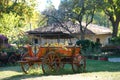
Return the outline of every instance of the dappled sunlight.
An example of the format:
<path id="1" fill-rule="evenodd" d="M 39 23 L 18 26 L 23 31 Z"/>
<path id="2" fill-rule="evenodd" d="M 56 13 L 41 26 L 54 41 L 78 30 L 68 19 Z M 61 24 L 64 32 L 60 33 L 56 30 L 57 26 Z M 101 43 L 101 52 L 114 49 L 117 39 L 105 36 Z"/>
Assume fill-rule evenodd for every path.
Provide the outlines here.
<path id="1" fill-rule="evenodd" d="M 65 74 L 57 75 L 50 75 L 52 74 L 48 75 L 39 75 L 41 74 L 36 75 L 32 74 L 33 75 L 28 74 L 30 75 L 23 74 L 19 75 L 21 74 L 18 75 L 15 75 L 7 77 L 2 78 L 2 79 L 9 80 L 17 80 L 15 79 L 20 80 L 57 80 L 55 79 L 60 80 L 119 80 L 120 76 L 119 77 L 120 73 L 120 72 L 104 72 L 100 71 L 102 72 L 93 72 L 83 73 L 71 74 L 67 74 L 63 75 Z"/>
<path id="2" fill-rule="evenodd" d="M 10 71 L 0 71 L 0 79 L 2 79 L 10 77 L 19 75 L 23 75 L 23 73 L 22 72 L 18 72 L 9 70 Z"/>

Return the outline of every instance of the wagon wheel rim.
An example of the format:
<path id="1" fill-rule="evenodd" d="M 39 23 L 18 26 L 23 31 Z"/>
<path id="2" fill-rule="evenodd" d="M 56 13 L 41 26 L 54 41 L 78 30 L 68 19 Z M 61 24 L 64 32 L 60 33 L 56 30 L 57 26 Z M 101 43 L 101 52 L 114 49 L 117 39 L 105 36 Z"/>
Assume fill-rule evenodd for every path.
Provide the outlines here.
<path id="1" fill-rule="evenodd" d="M 23 72 L 26 74 L 28 74 L 30 69 L 33 65 L 33 63 L 21 63 L 21 67 Z"/>
<path id="2" fill-rule="evenodd" d="M 29 67 L 30 67 L 28 63 L 21 63 L 21 67 L 23 72 L 26 74 L 28 74 Z"/>
<path id="3" fill-rule="evenodd" d="M 50 51 L 50 52 L 46 54 L 42 61 L 42 67 L 43 73 L 47 73 L 54 72 L 58 71 L 60 67 L 61 60 L 58 54 L 53 51 Z"/>
<path id="4" fill-rule="evenodd" d="M 73 58 L 72 66 L 73 72 L 85 72 L 86 66 L 86 58 L 80 55 L 78 56 Z M 82 57 L 79 59 L 77 58 Z"/>

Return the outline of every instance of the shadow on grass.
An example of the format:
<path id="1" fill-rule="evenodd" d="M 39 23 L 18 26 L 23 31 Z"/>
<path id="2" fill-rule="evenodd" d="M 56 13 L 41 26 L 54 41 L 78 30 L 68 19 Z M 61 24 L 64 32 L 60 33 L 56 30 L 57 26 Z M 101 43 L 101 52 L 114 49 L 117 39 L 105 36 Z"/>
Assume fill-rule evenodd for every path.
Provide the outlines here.
<path id="1" fill-rule="evenodd" d="M 21 72 L 20 65 L 18 64 L 16 65 L 10 65 L 9 67 L 7 66 L 0 67 L 0 71 L 12 71 Z"/>
<path id="2" fill-rule="evenodd" d="M 70 64 L 66 64 L 64 68 L 65 69 L 60 69 L 60 71 L 58 72 L 52 72 L 48 74 L 43 74 L 42 70 L 38 71 L 35 71 L 31 70 L 33 71 L 28 74 L 26 74 L 25 75 L 22 71 L 18 73 L 23 73 L 23 74 L 20 74 L 8 77 L 2 79 L 5 80 L 18 80 L 30 78 L 33 78 L 47 76 L 52 76 L 50 75 L 54 76 L 58 75 L 57 76 L 67 75 L 72 74 L 70 75 L 75 74 L 72 70 L 72 66 Z M 21 71 L 19 70 L 18 69 L 21 67 L 17 66 L 16 67 L 15 69 L 17 70 L 14 70 L 14 71 L 18 72 L 16 71 Z M 41 68 L 41 67 L 40 66 L 40 68 Z"/>
<path id="3" fill-rule="evenodd" d="M 119 72 L 120 70 L 120 65 L 119 67 L 120 63 L 119 62 L 117 63 L 110 62 L 104 61 L 88 60 L 87 59 L 87 63 L 86 72 L 84 73 L 97 72 L 106 72 L 104 71 L 113 72 Z M 58 76 L 72 74 L 70 75 L 75 74 L 83 74 L 81 73 L 74 73 L 72 70 L 71 65 L 66 65 L 64 69 L 62 69 L 58 72 L 54 73 L 55 72 L 48 74 L 43 74 L 43 72 L 35 72 L 28 74 L 23 74 L 25 73 L 21 74 L 20 74 L 12 76 L 9 77 L 9 76 L 3 79 L 4 80 L 18 80 L 30 78 L 33 78 L 47 76 L 52 76 L 50 75 L 55 76 L 57 75 Z M 14 71 L 21 73 L 23 72 L 21 70 L 20 72 L 20 67 L 19 66 L 15 66 L 17 67 L 14 67 Z"/>

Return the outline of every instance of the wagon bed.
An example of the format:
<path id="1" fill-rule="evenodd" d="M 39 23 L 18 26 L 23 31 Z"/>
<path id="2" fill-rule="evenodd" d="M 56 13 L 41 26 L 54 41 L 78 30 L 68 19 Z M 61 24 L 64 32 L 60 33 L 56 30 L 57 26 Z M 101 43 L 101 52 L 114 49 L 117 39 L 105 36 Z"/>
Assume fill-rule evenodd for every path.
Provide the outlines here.
<path id="1" fill-rule="evenodd" d="M 46 47 L 40 46 L 37 54 L 35 55 L 33 54 L 31 46 L 28 45 L 27 48 L 28 48 L 28 52 L 29 56 L 24 56 L 24 58 L 20 61 L 18 62 L 21 63 L 21 67 L 24 72 L 24 73 L 28 73 L 30 67 L 31 67 L 35 64 L 37 63 L 38 64 L 42 66 L 42 70 L 45 74 L 46 73 L 54 71 L 58 71 L 61 69 L 59 68 L 64 68 L 64 65 L 67 64 L 71 64 L 73 72 L 74 70 L 74 72 L 83 71 L 81 72 L 85 71 L 86 64 L 86 60 L 85 57 L 80 54 L 80 47 L 75 45 L 76 46 L 72 46 L 58 47 L 54 47 L 48 46 Z M 27 68 L 26 66 L 27 64 Z"/>

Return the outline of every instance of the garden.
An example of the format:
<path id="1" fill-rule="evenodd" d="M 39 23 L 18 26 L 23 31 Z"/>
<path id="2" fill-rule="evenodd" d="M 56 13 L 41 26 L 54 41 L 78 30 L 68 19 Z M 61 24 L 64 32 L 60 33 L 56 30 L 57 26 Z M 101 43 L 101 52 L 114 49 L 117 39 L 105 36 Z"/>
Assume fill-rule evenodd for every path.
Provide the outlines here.
<path id="1" fill-rule="evenodd" d="M 79 73 L 78 72 L 76 73 L 72 71 L 72 68 L 70 64 L 65 64 L 63 69 L 62 67 L 58 72 L 51 72 L 50 74 L 46 74 L 42 71 L 42 67 L 43 66 L 39 65 L 40 66 L 34 69 L 31 69 L 29 73 L 27 74 L 23 73 L 23 72 L 19 63 L 17 62 L 14 63 L 16 64 L 8 64 L 10 63 L 1 66 L 0 69 L 0 79 L 7 80 L 17 80 L 15 79 L 19 80 L 23 79 L 24 80 L 32 80 L 30 79 L 34 80 L 38 79 L 41 80 L 45 80 L 52 79 L 52 80 L 57 78 L 61 80 L 66 79 L 72 78 L 75 79 L 72 77 L 77 77 L 82 80 L 87 80 L 85 79 L 94 80 L 102 80 L 100 79 L 105 80 L 118 80 L 120 78 L 119 74 L 120 76 L 120 62 L 110 62 L 107 60 L 101 60 L 95 57 L 101 56 L 99 57 L 103 56 L 108 57 L 119 57 L 119 54 L 115 52 L 117 51 L 110 53 L 109 50 L 108 52 L 107 50 L 108 54 L 102 54 L 102 52 L 101 47 L 100 49 L 101 44 L 93 42 L 89 40 L 78 40 L 80 41 L 76 42 L 77 45 L 81 45 L 82 46 L 81 53 L 82 55 L 86 56 L 86 68 L 85 72 Z M 11 51 L 11 49 L 10 49 L 6 50 L 6 49 L 4 50 L 9 52 L 9 50 Z M 17 50 L 12 48 L 12 51 Z M 69 78 L 67 77 L 68 75 L 69 77 Z"/>
<path id="2" fill-rule="evenodd" d="M 99 1 L 95 0 L 0 0 L 0 80 L 57 80 L 114 80 L 120 80 L 120 34 L 119 36 L 120 31 L 119 27 L 120 17 L 119 12 L 120 14 L 120 0 L 103 0 Z M 111 58 L 119 58 L 119 61 L 110 61 Z M 61 44 L 60 40 L 65 43 Z M 45 10 L 37 10 L 41 8 Z M 69 43 L 65 41 L 69 39 Z M 60 4 L 53 4 L 58 2 Z M 49 39 L 55 39 L 53 41 Z M 45 43 L 48 41 L 50 43 Z"/>
<path id="3" fill-rule="evenodd" d="M 120 42 L 120 37 L 115 37 L 117 38 L 110 38 L 112 39 L 108 41 L 110 42 L 106 45 L 102 46 L 102 44 L 98 41 L 94 42 L 90 40 L 78 40 L 80 41 L 76 42 L 77 44 L 82 46 L 82 47 L 81 51 L 82 55 L 86 56 L 87 59 L 99 60 L 108 61 L 108 58 L 119 58 L 120 56 L 119 52 L 120 54 L 120 50 L 119 46 L 120 48 L 119 44 L 120 46 L 119 40 Z"/>

